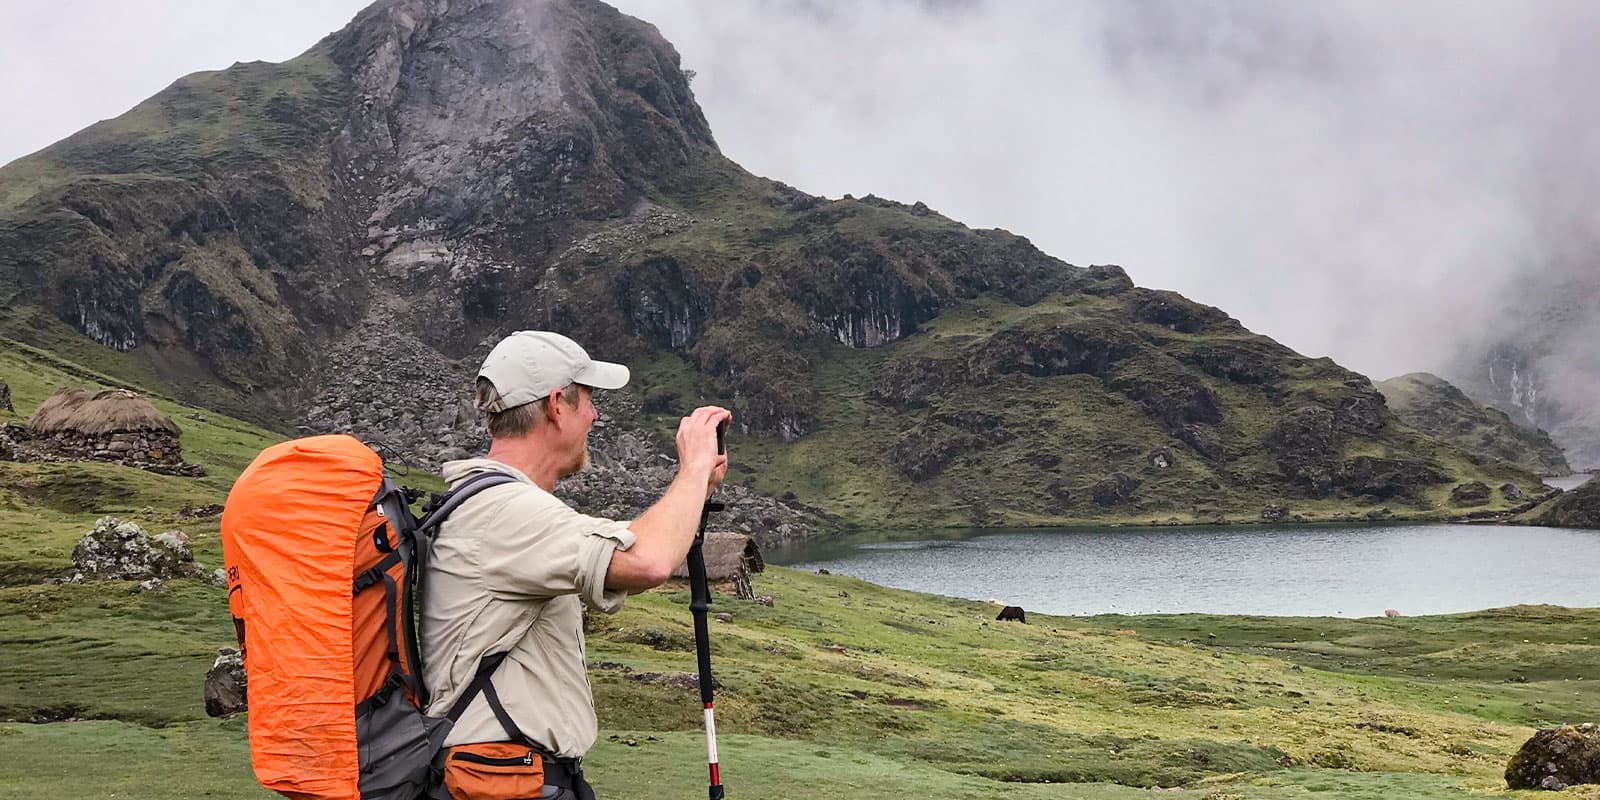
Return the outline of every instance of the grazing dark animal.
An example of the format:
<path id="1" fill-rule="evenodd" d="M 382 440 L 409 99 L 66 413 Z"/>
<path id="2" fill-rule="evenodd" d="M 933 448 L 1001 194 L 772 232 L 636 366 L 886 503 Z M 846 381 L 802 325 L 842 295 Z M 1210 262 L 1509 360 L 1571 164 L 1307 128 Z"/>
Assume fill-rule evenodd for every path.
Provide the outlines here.
<path id="1" fill-rule="evenodd" d="M 996 621 L 1017 621 L 1026 624 L 1025 612 L 1022 608 L 1014 606 L 1005 606 L 996 617 Z"/>

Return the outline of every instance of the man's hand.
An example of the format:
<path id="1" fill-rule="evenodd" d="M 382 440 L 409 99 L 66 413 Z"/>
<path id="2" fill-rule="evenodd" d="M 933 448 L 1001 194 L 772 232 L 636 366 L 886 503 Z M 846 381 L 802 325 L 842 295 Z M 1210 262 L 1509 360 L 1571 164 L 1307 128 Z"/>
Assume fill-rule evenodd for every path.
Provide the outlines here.
<path id="1" fill-rule="evenodd" d="M 727 455 L 717 453 L 717 432 L 718 426 L 731 419 L 731 411 L 715 406 L 699 407 L 688 416 L 682 419 L 676 436 L 680 473 L 690 477 L 706 476 L 706 496 L 710 496 L 725 478 L 728 462 Z"/>
<path id="2" fill-rule="evenodd" d="M 682 564 L 694 540 L 705 501 L 726 476 L 728 460 L 726 455 L 717 453 L 717 427 L 731 419 L 731 412 L 719 407 L 701 407 L 681 420 L 676 439 L 680 470 L 663 496 L 628 526 L 637 539 L 629 549 L 613 551 L 605 583 L 606 588 L 637 592 L 659 585 L 668 579 L 675 567 Z"/>

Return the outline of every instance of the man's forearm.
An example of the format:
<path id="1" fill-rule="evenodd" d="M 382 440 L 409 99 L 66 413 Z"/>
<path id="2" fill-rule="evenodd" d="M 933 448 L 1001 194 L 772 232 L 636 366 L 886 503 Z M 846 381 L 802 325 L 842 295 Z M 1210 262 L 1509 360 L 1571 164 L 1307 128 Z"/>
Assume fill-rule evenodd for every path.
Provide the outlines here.
<path id="1" fill-rule="evenodd" d="M 684 561 L 698 528 L 706 496 L 710 474 L 692 474 L 680 471 L 661 498 L 628 526 L 637 538 L 635 544 L 626 551 L 618 551 L 613 557 L 608 585 L 616 578 L 618 588 L 648 588 L 665 581 L 676 567 Z"/>

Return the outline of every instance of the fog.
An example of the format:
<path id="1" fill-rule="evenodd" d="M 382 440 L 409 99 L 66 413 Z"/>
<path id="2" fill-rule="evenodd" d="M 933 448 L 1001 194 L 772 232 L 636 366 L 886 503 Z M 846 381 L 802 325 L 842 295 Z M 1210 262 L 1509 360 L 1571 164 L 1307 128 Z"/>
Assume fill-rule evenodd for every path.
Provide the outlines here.
<path id="1" fill-rule="evenodd" d="M 1328 355 L 1378 378 L 1420 369 L 1440 370 L 1513 302 L 1528 280 L 1585 268 L 1600 170 L 1600 140 L 1586 83 L 1600 72 L 1600 50 L 1591 46 L 1600 6 L 1584 3 L 1015 2 L 699 2 L 692 0 L 623 0 L 620 7 L 655 24 L 678 47 L 723 150 L 747 168 L 829 196 L 869 193 L 926 204 L 974 226 L 1007 228 L 1071 263 L 1119 263 L 1142 285 L 1177 289 L 1309 354 Z"/>

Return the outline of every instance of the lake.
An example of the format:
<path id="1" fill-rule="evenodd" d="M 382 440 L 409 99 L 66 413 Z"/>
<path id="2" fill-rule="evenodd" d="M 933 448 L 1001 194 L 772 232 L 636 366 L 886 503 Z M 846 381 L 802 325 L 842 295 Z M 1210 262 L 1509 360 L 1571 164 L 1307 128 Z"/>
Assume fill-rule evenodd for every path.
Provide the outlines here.
<path id="1" fill-rule="evenodd" d="M 1591 473 L 1576 473 L 1572 475 L 1561 477 L 1547 477 L 1543 479 L 1546 484 L 1558 488 L 1569 491 L 1581 485 L 1595 476 Z"/>
<path id="2" fill-rule="evenodd" d="M 803 548 L 769 553 L 769 561 L 809 570 L 823 569 L 888 586 L 979 600 L 995 599 L 1033 611 L 1060 615 L 1205 612 L 1223 614 L 1360 617 L 1381 615 L 1390 607 L 1405 615 L 1453 613 L 1507 605 L 1544 603 L 1580 607 L 1600 607 L 1600 531 L 1492 525 L 1388 524 L 1351 526 L 1321 525 L 1157 528 L 986 530 L 910 541 L 868 537 L 812 543 Z"/>

